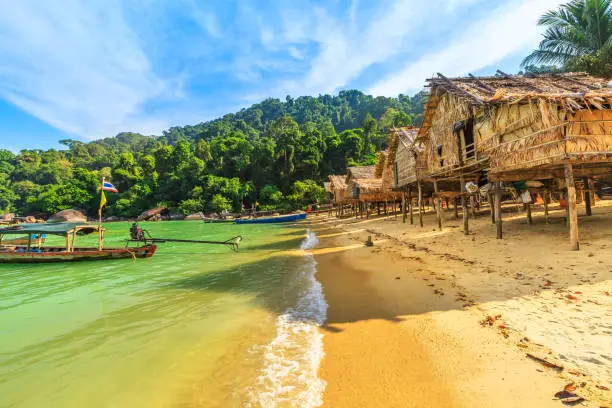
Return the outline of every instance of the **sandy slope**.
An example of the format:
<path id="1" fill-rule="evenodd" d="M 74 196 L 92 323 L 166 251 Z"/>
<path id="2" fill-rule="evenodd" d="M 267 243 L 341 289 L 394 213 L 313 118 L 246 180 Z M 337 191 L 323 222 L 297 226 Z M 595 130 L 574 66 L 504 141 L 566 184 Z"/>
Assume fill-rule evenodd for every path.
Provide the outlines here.
<path id="1" fill-rule="evenodd" d="M 587 406 L 605 406 L 612 399 L 611 392 L 598 389 L 597 385 L 610 386 L 610 360 L 612 350 L 610 321 L 612 285 L 612 256 L 606 249 L 612 236 L 612 209 L 599 204 L 592 218 L 581 218 L 583 246 L 580 252 L 569 252 L 562 211 L 554 213 L 552 223 L 547 226 L 536 211 L 532 227 L 525 224 L 524 217 L 506 213 L 505 240 L 495 240 L 489 217 L 485 213 L 472 222 L 470 237 L 460 233 L 451 211 L 445 214 L 445 231 L 434 231 L 435 220 L 432 214 L 426 217 L 424 228 L 402 223 L 400 218 L 357 220 L 314 219 L 313 224 L 317 229 L 323 248 L 316 251 L 320 278 L 329 304 L 328 321 L 324 329 L 326 355 L 320 373 L 328 382 L 325 398 L 326 406 L 337 407 L 426 406 L 447 407 L 499 407 L 564 406 L 551 398 L 571 380 L 578 385 L 577 393 L 588 398 Z M 566 369 L 560 374 L 527 358 L 526 352 L 558 362 Z M 484 328 L 478 323 L 488 315 L 500 315 L 500 319 Z M 377 242 L 372 249 L 361 246 L 369 234 Z"/>

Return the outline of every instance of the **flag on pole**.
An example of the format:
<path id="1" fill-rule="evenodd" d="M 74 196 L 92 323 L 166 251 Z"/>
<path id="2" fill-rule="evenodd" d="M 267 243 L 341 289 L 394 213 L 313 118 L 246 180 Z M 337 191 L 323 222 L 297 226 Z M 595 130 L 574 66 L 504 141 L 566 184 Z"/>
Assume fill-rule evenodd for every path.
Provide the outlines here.
<path id="1" fill-rule="evenodd" d="M 116 193 L 119 191 L 109 182 L 105 181 L 103 181 L 102 191 L 110 191 Z"/>
<path id="2" fill-rule="evenodd" d="M 104 190 L 101 191 L 100 207 L 99 208 L 101 212 L 102 208 L 102 207 L 106 205 L 107 201 L 106 197 L 104 193 Z"/>

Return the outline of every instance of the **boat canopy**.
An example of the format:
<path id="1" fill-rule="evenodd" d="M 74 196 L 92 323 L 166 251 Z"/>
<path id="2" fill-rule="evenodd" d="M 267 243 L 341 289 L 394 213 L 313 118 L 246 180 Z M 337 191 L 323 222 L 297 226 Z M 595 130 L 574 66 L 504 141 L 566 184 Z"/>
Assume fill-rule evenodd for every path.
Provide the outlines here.
<path id="1" fill-rule="evenodd" d="M 101 229 L 98 225 L 83 223 L 70 223 L 65 223 L 32 224 L 22 224 L 0 229 L 0 235 L 17 234 L 21 235 L 26 234 L 44 234 L 65 236 L 74 233 L 81 235 L 85 235 L 97 232 Z"/>

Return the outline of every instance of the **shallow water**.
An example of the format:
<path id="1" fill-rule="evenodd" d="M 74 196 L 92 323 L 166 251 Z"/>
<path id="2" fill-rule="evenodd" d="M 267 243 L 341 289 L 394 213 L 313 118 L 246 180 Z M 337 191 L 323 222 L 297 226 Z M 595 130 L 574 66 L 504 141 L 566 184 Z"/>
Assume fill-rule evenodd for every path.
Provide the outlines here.
<path id="1" fill-rule="evenodd" d="M 324 385 L 315 375 L 322 355 L 322 339 L 316 327 L 325 320 L 326 306 L 320 286 L 314 277 L 316 266 L 314 259 L 303 250 L 316 244 L 316 238 L 301 226 L 206 224 L 198 222 L 142 223 L 156 237 L 222 240 L 241 234 L 244 238 L 240 252 L 235 253 L 223 246 L 171 243 L 161 244 L 155 256 L 149 259 L 86 262 L 45 265 L 0 265 L 0 407 L 161 407 L 318 406 Z M 107 224 L 106 246 L 121 246 L 129 228 L 129 223 Z M 95 237 L 78 238 L 81 245 L 95 243 Z"/>

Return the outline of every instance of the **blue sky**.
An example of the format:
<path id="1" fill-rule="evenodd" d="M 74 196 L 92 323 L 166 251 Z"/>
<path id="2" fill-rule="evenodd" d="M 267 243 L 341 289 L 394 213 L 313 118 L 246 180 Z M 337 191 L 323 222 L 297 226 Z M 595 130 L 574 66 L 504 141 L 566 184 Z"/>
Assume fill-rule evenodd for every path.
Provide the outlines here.
<path id="1" fill-rule="evenodd" d="M 0 148 L 14 149 L 59 147 L 57 140 L 65 138 L 88 140 L 112 136 L 123 130 L 157 135 L 170 126 L 192 124 L 209 120 L 269 97 L 315 95 L 353 88 L 377 95 L 413 94 L 422 88 L 425 79 L 440 71 L 446 75 L 493 74 L 497 68 L 515 73 L 523 56 L 538 45 L 542 30 L 535 25 L 540 14 L 563 3 L 555 0 L 267 0 L 61 0 L 0 0 Z"/>

